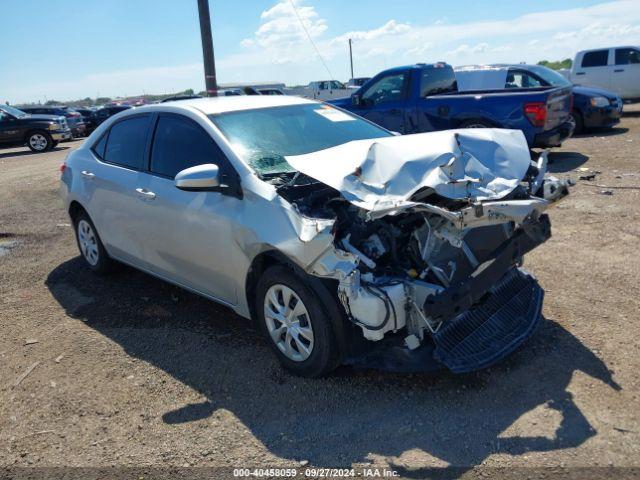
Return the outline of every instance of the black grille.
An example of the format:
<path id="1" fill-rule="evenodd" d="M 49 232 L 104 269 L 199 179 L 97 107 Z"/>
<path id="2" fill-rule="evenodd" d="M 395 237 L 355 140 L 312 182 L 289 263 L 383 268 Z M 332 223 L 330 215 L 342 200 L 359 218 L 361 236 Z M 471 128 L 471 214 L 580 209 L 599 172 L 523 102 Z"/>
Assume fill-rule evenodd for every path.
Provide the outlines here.
<path id="1" fill-rule="evenodd" d="M 491 291 L 478 305 L 446 322 L 434 336 L 436 346 L 434 357 L 455 373 L 463 373 L 485 368 L 499 361 L 517 348 L 532 334 L 540 319 L 544 292 L 532 276 L 522 270 L 512 269 Z"/>

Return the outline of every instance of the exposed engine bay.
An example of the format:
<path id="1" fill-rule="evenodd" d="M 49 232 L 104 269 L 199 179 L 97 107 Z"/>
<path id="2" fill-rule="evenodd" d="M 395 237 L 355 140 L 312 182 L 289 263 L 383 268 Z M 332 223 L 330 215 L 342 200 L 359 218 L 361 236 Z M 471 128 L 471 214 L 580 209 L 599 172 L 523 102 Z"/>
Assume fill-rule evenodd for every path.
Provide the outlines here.
<path id="1" fill-rule="evenodd" d="M 432 146 L 435 134 L 445 143 L 435 152 L 425 152 L 425 144 L 413 136 L 410 152 L 404 151 L 402 164 L 393 145 L 402 139 L 392 139 L 389 145 L 379 145 L 380 140 L 352 148 L 359 159 L 348 172 L 329 167 L 326 175 L 317 169 L 317 164 L 342 153 L 343 146 L 288 160 L 298 172 L 289 177 L 272 179 L 279 193 L 305 218 L 332 220 L 333 247 L 314 264 L 310 274 L 339 280 L 338 297 L 350 321 L 359 326 L 367 341 L 380 341 L 390 332 L 401 334 L 405 348 L 413 351 L 431 339 L 437 345 L 435 356 L 452 370 L 462 372 L 485 366 L 502 354 L 509 353 L 527 337 L 540 316 L 542 292 L 535 279 L 520 269 L 524 254 L 550 238 L 550 222 L 544 211 L 549 204 L 567 195 L 569 182 L 546 176 L 546 152 L 533 162 L 520 132 L 488 130 L 427 133 Z M 406 158 L 415 152 L 415 173 L 407 169 Z M 501 152 L 495 145 L 510 144 Z M 424 169 L 428 160 L 433 170 Z M 493 160 L 501 163 L 494 169 Z"/>

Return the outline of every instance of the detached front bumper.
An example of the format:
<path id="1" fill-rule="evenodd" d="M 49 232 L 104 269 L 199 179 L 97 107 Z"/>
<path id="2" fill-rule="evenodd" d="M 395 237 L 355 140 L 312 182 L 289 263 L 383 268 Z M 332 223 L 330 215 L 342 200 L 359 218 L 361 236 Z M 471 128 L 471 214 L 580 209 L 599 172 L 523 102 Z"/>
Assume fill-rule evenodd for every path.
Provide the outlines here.
<path id="1" fill-rule="evenodd" d="M 575 129 L 575 121 L 571 118 L 559 126 L 552 129 L 535 135 L 532 146 L 535 148 L 544 148 L 559 147 L 563 141 L 571 137 Z"/>
<path id="2" fill-rule="evenodd" d="M 68 130 L 60 130 L 52 132 L 50 134 L 53 140 L 58 142 L 61 141 L 67 140 L 72 138 L 72 135 L 71 130 L 67 129 Z"/>

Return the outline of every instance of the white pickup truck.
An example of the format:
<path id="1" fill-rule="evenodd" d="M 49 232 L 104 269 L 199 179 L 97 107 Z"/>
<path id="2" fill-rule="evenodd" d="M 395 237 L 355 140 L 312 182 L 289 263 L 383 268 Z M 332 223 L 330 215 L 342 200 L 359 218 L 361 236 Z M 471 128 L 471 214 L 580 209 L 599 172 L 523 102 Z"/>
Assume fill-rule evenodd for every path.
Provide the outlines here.
<path id="1" fill-rule="evenodd" d="M 327 100 L 346 97 L 351 95 L 353 91 L 340 82 L 335 80 L 327 80 L 325 81 L 316 81 L 310 82 L 307 86 L 299 87 L 294 87 L 285 89 L 284 93 L 288 95 L 294 95 L 317 100 Z"/>
<path id="2" fill-rule="evenodd" d="M 624 100 L 640 100 L 640 47 L 627 46 L 586 50 L 577 53 L 571 69 L 568 73 L 568 79 L 576 85 L 602 88 L 615 92 Z"/>

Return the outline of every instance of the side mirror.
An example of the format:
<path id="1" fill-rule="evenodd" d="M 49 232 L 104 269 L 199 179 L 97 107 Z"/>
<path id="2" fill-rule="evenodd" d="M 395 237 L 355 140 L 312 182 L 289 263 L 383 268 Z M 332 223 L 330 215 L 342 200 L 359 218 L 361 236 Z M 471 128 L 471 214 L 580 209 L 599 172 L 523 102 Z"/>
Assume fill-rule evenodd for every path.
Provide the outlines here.
<path id="1" fill-rule="evenodd" d="M 361 104 L 361 96 L 357 94 L 353 94 L 351 97 L 351 99 L 352 105 L 356 106 L 360 106 Z"/>
<path id="2" fill-rule="evenodd" d="M 179 172 L 175 178 L 175 186 L 179 189 L 189 191 L 205 191 L 214 189 L 220 186 L 220 175 L 218 166 L 214 164 L 204 164 L 185 169 Z"/>

